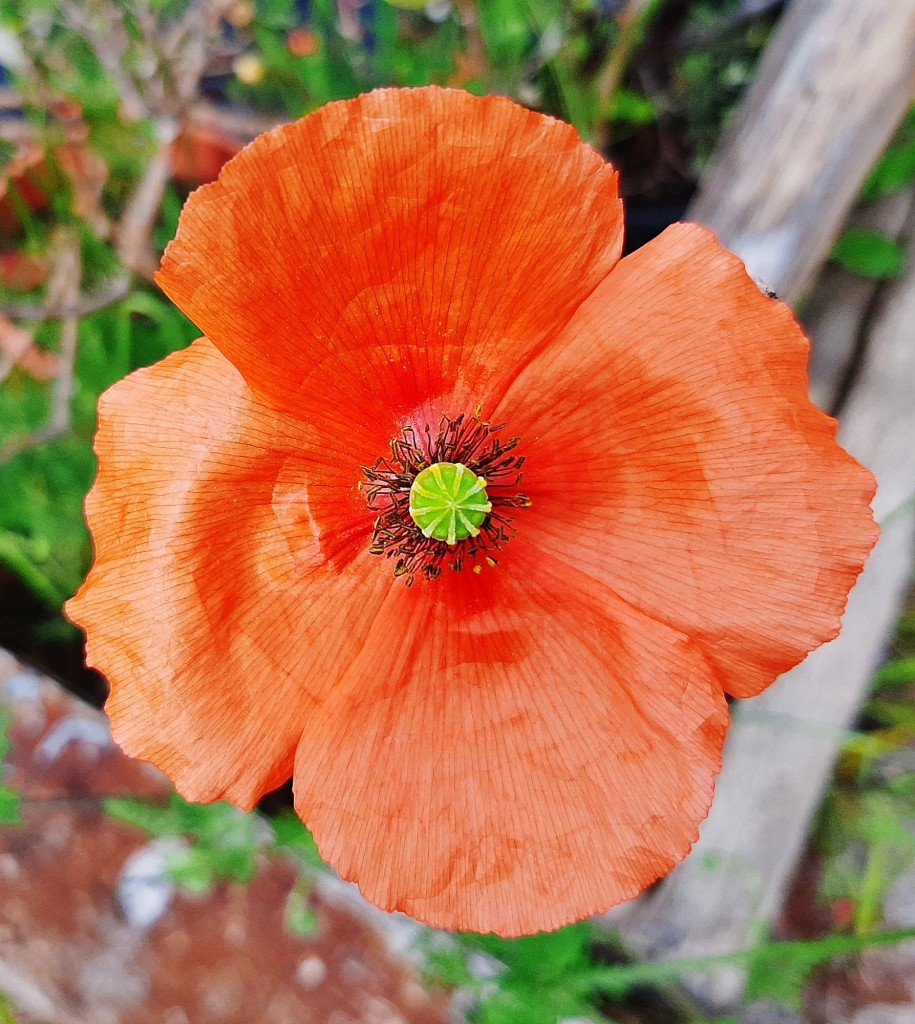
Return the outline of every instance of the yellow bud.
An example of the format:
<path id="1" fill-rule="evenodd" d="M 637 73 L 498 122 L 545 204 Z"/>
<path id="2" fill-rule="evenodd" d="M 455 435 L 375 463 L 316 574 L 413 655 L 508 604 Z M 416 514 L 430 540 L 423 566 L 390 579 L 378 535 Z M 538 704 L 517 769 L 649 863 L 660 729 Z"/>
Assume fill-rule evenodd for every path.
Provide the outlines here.
<path id="1" fill-rule="evenodd" d="M 228 23 L 237 28 L 244 28 L 250 25 L 254 18 L 255 12 L 255 4 L 249 0 L 237 0 L 230 7 L 225 15 L 225 19 Z"/>
<path id="2" fill-rule="evenodd" d="M 256 85 L 263 81 L 265 74 L 265 67 L 260 57 L 252 53 L 245 53 L 236 58 L 233 64 L 233 70 L 238 80 L 247 85 Z"/>

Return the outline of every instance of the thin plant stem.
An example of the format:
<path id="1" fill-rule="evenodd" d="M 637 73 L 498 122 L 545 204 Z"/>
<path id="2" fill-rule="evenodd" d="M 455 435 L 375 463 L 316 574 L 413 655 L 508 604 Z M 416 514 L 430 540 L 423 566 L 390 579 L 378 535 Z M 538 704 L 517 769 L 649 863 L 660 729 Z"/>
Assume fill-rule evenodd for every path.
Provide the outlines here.
<path id="1" fill-rule="evenodd" d="M 60 350 L 52 394 L 51 414 L 45 426 L 8 446 L 0 454 L 0 466 L 30 447 L 67 433 L 70 426 L 79 317 L 70 315 L 63 318 L 60 333 Z M 78 235 L 70 229 L 63 229 L 55 245 L 56 253 L 53 272 L 48 286 L 48 303 L 52 308 L 58 306 L 64 308 L 75 306 L 79 299 L 82 264 L 81 244 Z"/>
<path id="2" fill-rule="evenodd" d="M 595 83 L 595 91 L 598 101 L 598 122 L 595 129 L 596 141 L 599 149 L 604 149 L 608 141 L 608 123 L 613 100 L 631 63 L 636 50 L 643 40 L 648 27 L 660 11 L 666 0 L 630 0 L 616 18 L 619 34 Z"/>
<path id="3" fill-rule="evenodd" d="M 53 306 L 46 304 L 3 306 L 0 310 L 0 316 L 28 323 L 36 323 L 71 317 L 82 317 L 109 307 L 125 298 L 130 290 L 132 279 L 128 276 L 116 276 L 92 293 L 81 296 L 76 303 L 63 306 Z M 0 381 L 3 375 L 0 371 Z"/>

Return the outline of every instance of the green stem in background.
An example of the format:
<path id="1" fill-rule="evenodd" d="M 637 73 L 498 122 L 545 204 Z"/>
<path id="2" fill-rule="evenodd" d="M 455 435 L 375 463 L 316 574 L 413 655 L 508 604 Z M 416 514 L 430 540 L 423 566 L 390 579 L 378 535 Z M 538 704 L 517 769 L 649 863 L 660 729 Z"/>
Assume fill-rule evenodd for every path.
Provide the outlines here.
<path id="1" fill-rule="evenodd" d="M 678 980 L 687 975 L 700 973 L 727 966 L 748 969 L 761 960 L 774 964 L 801 963 L 810 969 L 836 956 L 855 954 L 869 947 L 894 945 L 915 938 L 915 927 L 861 935 L 828 935 L 821 939 L 809 940 L 763 942 L 753 947 L 726 954 L 652 962 L 606 966 L 590 971 L 580 981 L 590 989 L 603 992 L 610 996 L 623 997 L 633 986 L 661 984 Z"/>
<path id="2" fill-rule="evenodd" d="M 2 994 L 0 994 L 0 1024 L 17 1024 L 10 1011 L 8 1003 Z"/>
<path id="3" fill-rule="evenodd" d="M 479 13 L 477 7 L 477 0 L 454 0 L 465 39 L 465 52 L 470 66 L 476 68 L 479 74 L 488 83 L 490 79 L 488 60 L 485 42 L 480 25 Z"/>
<path id="4" fill-rule="evenodd" d="M 0 564 L 5 564 L 15 575 L 19 576 L 29 589 L 52 607 L 59 607 L 69 595 L 61 592 L 54 582 L 36 566 L 35 552 L 29 549 L 32 545 L 28 538 L 20 537 L 7 530 L 0 529 Z"/>
<path id="5" fill-rule="evenodd" d="M 877 842 L 869 847 L 865 872 L 861 883 L 855 915 L 854 926 L 856 932 L 860 934 L 869 934 L 881 918 L 882 900 L 890 876 L 889 849 L 884 842 Z"/>
<path id="6" fill-rule="evenodd" d="M 665 0 L 629 0 L 616 18 L 620 34 L 610 50 L 602 69 L 595 82 L 595 91 L 598 102 L 598 120 L 595 130 L 595 143 L 600 152 L 608 143 L 608 127 L 614 98 L 630 65 L 637 48 L 641 45 L 653 20 L 660 12 Z"/>
<path id="7" fill-rule="evenodd" d="M 37 444 L 69 433 L 71 425 L 71 408 L 75 387 L 75 372 L 78 336 L 78 316 L 67 316 L 62 319 L 60 328 L 58 361 L 52 389 L 50 415 L 45 425 L 31 434 L 0 449 L 0 467 L 8 462 L 16 455 Z M 50 307 L 74 307 L 79 299 L 82 270 L 82 247 L 78 233 L 70 226 L 62 226 L 55 229 L 52 235 L 53 268 L 47 288 L 47 300 Z"/>

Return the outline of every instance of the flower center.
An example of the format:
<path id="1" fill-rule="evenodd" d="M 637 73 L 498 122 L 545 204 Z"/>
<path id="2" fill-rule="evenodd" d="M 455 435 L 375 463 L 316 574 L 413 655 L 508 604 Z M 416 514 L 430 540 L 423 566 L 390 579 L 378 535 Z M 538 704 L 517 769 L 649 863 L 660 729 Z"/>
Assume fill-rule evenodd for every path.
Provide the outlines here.
<path id="1" fill-rule="evenodd" d="M 390 458 L 380 457 L 372 467 L 362 467 L 367 481 L 362 484 L 369 509 L 376 513 L 371 553 L 395 559 L 394 572 L 410 585 L 418 574 L 431 581 L 446 567 L 458 572 L 469 563 L 475 573 L 498 564 L 495 554 L 517 533 L 512 524 L 515 510 L 531 506 L 528 497 L 518 491 L 524 459 L 515 453 L 518 437 L 504 442 L 497 436 L 504 425 L 494 426 L 482 420 L 478 412 L 473 416 L 442 417 L 436 435 L 428 428 L 405 427 L 400 436 L 392 441 Z"/>
<path id="2" fill-rule="evenodd" d="M 492 509 L 492 504 L 488 499 L 485 480 L 460 463 L 439 462 L 418 473 L 411 486 L 409 496 L 409 514 L 426 538 L 433 538 L 453 546 L 460 540 L 478 536 L 481 525 Z"/>

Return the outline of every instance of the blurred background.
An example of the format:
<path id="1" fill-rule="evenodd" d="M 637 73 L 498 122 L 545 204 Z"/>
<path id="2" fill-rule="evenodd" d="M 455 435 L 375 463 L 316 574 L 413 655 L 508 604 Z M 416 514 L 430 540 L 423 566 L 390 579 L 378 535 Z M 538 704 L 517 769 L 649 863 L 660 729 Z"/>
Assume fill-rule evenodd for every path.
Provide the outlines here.
<path id="1" fill-rule="evenodd" d="M 915 1024 L 915 603 L 911 595 L 915 428 L 915 286 L 910 259 L 915 217 L 915 2 L 907 0 L 315 0 L 3 0 L 0 4 L 0 1024 L 234 1024 L 472 1022 L 479 1024 L 726 1024 Z M 813 337 L 812 384 L 815 400 L 842 418 L 843 443 L 878 473 L 884 540 L 853 600 L 843 637 L 758 712 L 738 710 L 714 818 L 684 870 L 631 908 L 554 933 L 515 941 L 440 933 L 372 909 L 324 866 L 281 790 L 254 813 L 184 804 L 150 766 L 128 761 L 112 744 L 102 715 L 105 682 L 84 666 L 81 635 L 60 613 L 92 561 L 81 505 L 95 473 L 92 439 L 98 395 L 121 377 L 189 343 L 199 333 L 150 281 L 186 197 L 262 130 L 377 86 L 430 83 L 504 95 L 570 122 L 620 170 L 630 252 L 684 215 L 707 223 L 746 259 L 751 274 L 795 305 Z"/>

